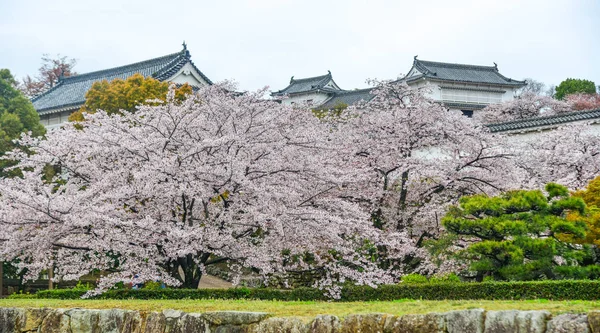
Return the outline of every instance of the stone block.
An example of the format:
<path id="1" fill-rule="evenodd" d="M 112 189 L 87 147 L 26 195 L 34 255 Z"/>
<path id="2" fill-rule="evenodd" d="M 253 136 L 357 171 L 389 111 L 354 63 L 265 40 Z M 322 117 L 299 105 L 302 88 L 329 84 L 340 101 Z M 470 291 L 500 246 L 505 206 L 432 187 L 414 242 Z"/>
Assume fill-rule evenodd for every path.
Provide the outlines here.
<path id="1" fill-rule="evenodd" d="M 307 324 L 303 323 L 299 318 L 290 317 L 286 318 L 276 318 L 268 318 L 256 324 L 254 324 L 249 328 L 248 332 L 253 333 L 307 333 L 309 328 Z"/>
<path id="2" fill-rule="evenodd" d="M 141 333 L 164 333 L 166 328 L 166 319 L 163 313 L 153 312 L 144 312 L 140 314 L 142 318 Z"/>
<path id="3" fill-rule="evenodd" d="M 483 333 L 484 327 L 484 316 L 485 310 L 481 309 L 472 309 L 468 310 L 464 310 L 452 311 L 445 313 L 446 324 L 446 328 L 448 333 Z"/>
<path id="4" fill-rule="evenodd" d="M 389 316 L 385 314 L 358 314 L 347 316 L 341 324 L 341 333 L 362 333 L 379 332 L 383 332 L 386 319 Z"/>
<path id="5" fill-rule="evenodd" d="M 39 333 L 58 333 L 69 332 L 70 328 L 70 317 L 66 316 L 65 313 L 66 310 L 62 309 L 54 309 L 47 314 L 40 324 Z"/>
<path id="6" fill-rule="evenodd" d="M 196 313 L 190 313 L 180 318 L 181 324 L 181 333 L 193 333 L 210 332 L 210 326 L 208 322 L 203 318 L 202 314 Z"/>
<path id="7" fill-rule="evenodd" d="M 72 309 L 65 311 L 64 316 L 69 316 L 69 326 L 71 333 L 100 333 L 101 331 L 98 325 L 100 316 L 100 310 L 80 309 Z"/>
<path id="8" fill-rule="evenodd" d="M 174 310 L 164 310 L 163 313 L 165 320 L 165 328 L 164 333 L 183 333 L 183 324 L 181 318 L 185 315 L 182 311 Z"/>
<path id="9" fill-rule="evenodd" d="M 428 314 L 410 314 L 397 317 L 393 320 L 387 320 L 384 328 L 384 332 L 397 333 L 445 333 L 446 329 L 445 320 L 445 314 L 439 313 L 430 313 Z"/>
<path id="10" fill-rule="evenodd" d="M 339 333 L 341 327 L 339 318 L 335 316 L 327 315 L 319 315 L 309 324 L 309 333 Z"/>
<path id="11" fill-rule="evenodd" d="M 0 308 L 0 333 L 11 333 L 18 332 L 20 327 L 24 324 L 25 320 L 25 310 L 17 308 Z"/>
<path id="12" fill-rule="evenodd" d="M 248 325 L 260 322 L 269 316 L 269 313 L 259 312 L 250 312 L 228 311 L 221 311 L 217 312 L 211 312 L 203 313 L 202 317 L 211 324 L 216 326 L 223 325 L 231 325 L 235 326 Z"/>
<path id="13" fill-rule="evenodd" d="M 563 314 L 557 316 L 553 318 L 548 322 L 547 329 L 547 333 L 589 333 L 588 320 L 587 315 L 583 314 Z"/>
<path id="14" fill-rule="evenodd" d="M 600 333 L 600 311 L 592 311 L 587 314 L 588 319 L 588 323 L 591 333 Z"/>
<path id="15" fill-rule="evenodd" d="M 52 310 L 45 308 L 25 308 L 24 321 L 20 328 L 20 332 L 29 332 L 33 331 L 37 332 L 39 330 L 42 323 L 45 318 Z"/>
<path id="16" fill-rule="evenodd" d="M 487 311 L 485 318 L 485 324 L 484 333 L 511 333 L 515 332 L 532 333 L 544 333 L 546 328 L 546 323 L 550 315 L 550 313 L 546 311 L 517 311 L 512 310 L 508 311 Z"/>

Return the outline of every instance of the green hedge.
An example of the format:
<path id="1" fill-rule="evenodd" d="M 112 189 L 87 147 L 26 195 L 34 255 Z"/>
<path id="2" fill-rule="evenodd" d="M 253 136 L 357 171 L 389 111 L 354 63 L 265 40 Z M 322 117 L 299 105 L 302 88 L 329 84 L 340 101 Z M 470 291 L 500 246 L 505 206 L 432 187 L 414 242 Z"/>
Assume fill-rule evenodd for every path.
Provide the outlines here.
<path id="1" fill-rule="evenodd" d="M 569 300 L 600 300 L 600 281 L 580 280 L 561 280 L 559 281 L 500 282 L 465 283 L 411 284 L 383 285 L 376 288 L 361 286 L 344 287 L 340 301 L 388 301 L 402 299 L 444 300 L 509 300 L 532 299 Z M 261 288 L 254 289 L 246 288 L 234 288 L 230 289 L 201 289 L 195 290 L 183 289 L 139 290 L 125 289 L 111 290 L 93 298 L 102 299 L 246 299 L 296 301 L 330 300 L 321 290 L 309 288 L 298 288 L 291 290 L 284 290 Z M 79 289 L 42 290 L 36 294 L 36 298 L 57 299 L 78 299 L 87 291 Z"/>

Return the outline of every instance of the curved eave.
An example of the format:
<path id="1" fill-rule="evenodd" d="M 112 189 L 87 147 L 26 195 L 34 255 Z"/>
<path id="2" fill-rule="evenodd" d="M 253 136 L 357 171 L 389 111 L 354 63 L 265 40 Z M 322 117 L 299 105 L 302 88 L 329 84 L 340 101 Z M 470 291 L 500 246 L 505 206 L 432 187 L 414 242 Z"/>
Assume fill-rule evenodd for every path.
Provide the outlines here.
<path id="1" fill-rule="evenodd" d="M 270 94 L 272 97 L 291 96 L 297 96 L 306 94 L 311 93 L 316 93 L 320 92 L 326 94 L 335 94 L 338 92 L 334 90 L 329 90 L 320 88 L 317 88 L 313 89 L 299 92 L 291 93 L 274 92 Z"/>
<path id="2" fill-rule="evenodd" d="M 491 83 L 476 81 L 462 80 L 458 80 L 444 79 L 442 78 L 429 76 L 421 74 L 419 75 L 403 79 L 408 83 L 415 82 L 421 80 L 426 80 L 442 82 L 461 83 L 465 84 L 466 83 L 470 84 L 483 85 L 503 87 L 522 87 L 526 85 L 523 81 L 513 81 L 516 83 Z"/>
<path id="3" fill-rule="evenodd" d="M 37 110 L 38 114 L 41 115 L 45 115 L 63 112 L 68 111 L 76 111 L 82 107 L 84 103 L 73 103 L 71 104 L 64 105 L 57 107 L 49 108 Z"/>
<path id="4" fill-rule="evenodd" d="M 152 77 L 160 81 L 167 81 L 175 75 L 189 62 L 192 67 L 208 85 L 212 85 L 213 83 L 205 74 L 201 72 L 191 59 L 191 56 L 187 50 L 184 56 L 178 57 L 175 61 L 159 71 L 153 74 L 152 73 Z"/>

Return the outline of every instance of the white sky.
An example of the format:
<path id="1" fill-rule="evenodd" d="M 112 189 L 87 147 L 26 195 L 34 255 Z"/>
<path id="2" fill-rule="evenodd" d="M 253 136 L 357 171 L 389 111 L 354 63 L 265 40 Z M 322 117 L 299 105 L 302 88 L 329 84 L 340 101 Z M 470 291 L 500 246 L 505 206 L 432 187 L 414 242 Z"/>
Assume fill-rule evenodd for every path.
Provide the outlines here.
<path id="1" fill-rule="evenodd" d="M 67 55 L 78 60 L 75 70 L 81 73 L 113 67 L 178 52 L 184 39 L 196 65 L 213 81 L 232 79 L 240 83 L 240 89 L 251 90 L 268 85 L 273 91 L 284 88 L 293 74 L 297 78 L 324 74 L 330 69 L 335 80 L 344 89 L 364 87 L 366 78 L 395 78 L 411 69 L 414 54 L 424 60 L 489 65 L 496 61 L 502 74 L 517 79 L 530 77 L 548 84 L 557 84 L 568 77 L 589 79 L 600 85 L 600 0 L 411 0 L 290 1 L 286 0 L 189 1 L 123 0 L 0 0 L 0 68 L 8 68 L 18 77 L 36 74 L 43 53 Z"/>

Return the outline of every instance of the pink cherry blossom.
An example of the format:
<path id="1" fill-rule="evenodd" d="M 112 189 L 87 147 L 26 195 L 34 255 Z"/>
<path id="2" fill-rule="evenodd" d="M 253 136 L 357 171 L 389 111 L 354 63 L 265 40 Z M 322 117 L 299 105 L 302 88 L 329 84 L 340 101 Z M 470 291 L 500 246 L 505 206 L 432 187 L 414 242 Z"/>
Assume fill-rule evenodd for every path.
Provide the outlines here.
<path id="1" fill-rule="evenodd" d="M 290 271 L 325 270 L 318 286 L 329 287 L 346 280 L 369 285 L 393 281 L 369 258 L 356 251 L 368 240 L 378 245 L 380 234 L 359 204 L 345 199 L 345 189 L 356 181 L 344 167 L 343 150 L 330 139 L 324 124 L 307 112 L 299 112 L 276 102 L 261 100 L 264 91 L 241 94 L 231 93 L 228 86 L 217 85 L 203 89 L 183 102 L 175 101 L 172 89 L 165 104 L 154 106 L 142 106 L 134 113 L 110 116 L 101 111 L 87 116 L 81 131 L 70 125 L 50 133 L 45 141 L 25 136 L 21 143 L 32 147 L 33 155 L 14 152 L 7 157 L 20 159 L 24 178 L 0 179 L 0 258 L 4 260 L 21 259 L 21 268 L 28 268 L 28 278 L 35 278 L 42 270 L 54 266 L 56 279 L 74 280 L 96 269 L 109 273 L 100 280 L 99 292 L 119 281 L 135 282 L 161 280 L 169 284 L 195 288 L 206 266 L 219 262 L 256 269 L 264 276 Z M 49 164 L 59 166 L 63 173 L 51 182 L 42 180 L 43 168 Z"/>

